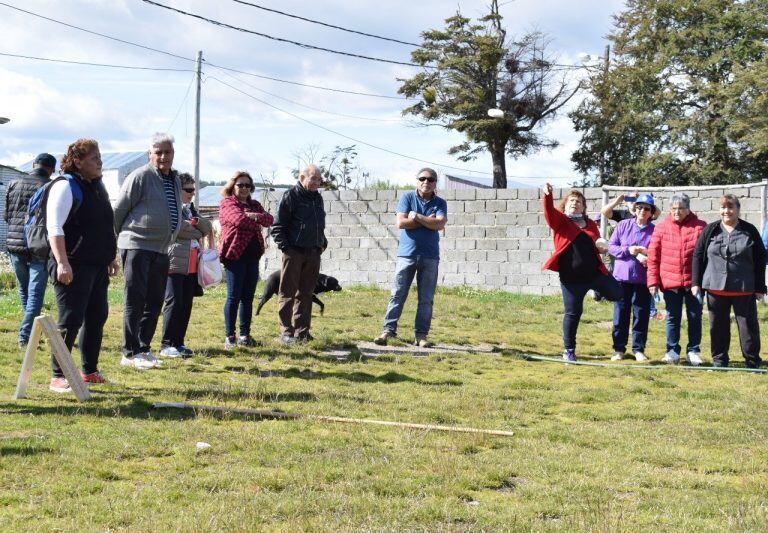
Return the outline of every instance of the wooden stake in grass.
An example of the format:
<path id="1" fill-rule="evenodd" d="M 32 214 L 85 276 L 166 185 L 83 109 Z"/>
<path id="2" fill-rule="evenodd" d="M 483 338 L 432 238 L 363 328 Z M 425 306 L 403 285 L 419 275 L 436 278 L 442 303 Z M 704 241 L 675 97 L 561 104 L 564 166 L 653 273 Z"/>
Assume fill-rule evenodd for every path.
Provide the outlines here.
<path id="1" fill-rule="evenodd" d="M 14 400 L 25 398 L 40 337 L 43 332 L 48 339 L 53 355 L 59 364 L 72 390 L 79 401 L 86 401 L 90 396 L 89 391 L 72 359 L 71 354 L 65 344 L 60 332 L 49 316 L 42 315 L 35 318 L 17 384 L 16 390 L 13 396 Z"/>
<path id="2" fill-rule="evenodd" d="M 233 408 L 218 406 L 197 405 L 181 402 L 177 403 L 155 403 L 153 409 L 173 409 L 208 412 L 219 414 L 236 414 L 250 416 L 265 419 L 297 420 L 302 419 L 314 420 L 324 422 L 363 424 L 438 431 L 471 433 L 510 437 L 514 435 L 512 431 L 494 430 L 436 425 L 408 423 L 370 419 L 363 419 L 307 414 L 295 414 L 276 411 L 245 408 Z"/>

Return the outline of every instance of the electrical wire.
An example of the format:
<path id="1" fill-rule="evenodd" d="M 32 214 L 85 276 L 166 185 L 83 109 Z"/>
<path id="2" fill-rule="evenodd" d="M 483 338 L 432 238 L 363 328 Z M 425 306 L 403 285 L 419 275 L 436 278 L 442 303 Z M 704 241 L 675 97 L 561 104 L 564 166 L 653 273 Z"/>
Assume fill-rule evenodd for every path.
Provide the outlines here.
<path id="1" fill-rule="evenodd" d="M 242 0 L 233 0 L 234 2 L 265 11 L 304 21 L 339 30 L 368 37 L 415 47 L 419 47 L 419 44 L 409 42 L 387 37 L 380 36 L 331 24 L 308 18 L 266 7 Z"/>
<path id="2" fill-rule="evenodd" d="M 466 168 L 452 166 L 429 161 L 419 158 L 394 151 L 350 136 L 326 127 L 322 125 L 285 110 L 246 92 L 228 83 L 213 76 L 208 76 L 207 80 L 214 80 L 225 86 L 250 98 L 262 104 L 323 130 L 346 139 L 389 154 L 434 166 L 476 174 L 491 175 L 487 172 L 473 170 Z"/>
<path id="3" fill-rule="evenodd" d="M 306 109 L 334 116 L 359 120 L 382 122 L 387 122 L 391 123 L 396 122 L 402 122 L 401 118 L 390 119 L 384 118 L 380 118 L 364 117 L 334 112 L 306 105 L 273 93 L 264 90 L 236 77 L 225 70 L 219 69 L 225 74 L 236 81 L 253 89 L 259 92 L 273 97 Z"/>
<path id="4" fill-rule="evenodd" d="M 186 57 L 166 51 L 154 48 L 94 31 L 45 16 L 0 1 L 0 5 L 5 7 L 73 29 L 121 43 L 162 54 L 179 59 L 195 63 L 196 59 Z M 371 97 L 402 100 L 407 98 L 397 96 L 385 95 L 363 92 L 346 90 L 308 84 L 267 76 L 219 65 L 208 63 L 209 65 L 242 74 L 286 84 L 339 93 Z"/>
<path id="5" fill-rule="evenodd" d="M 280 42 L 294 45 L 302 48 L 316 50 L 349 57 L 391 64 L 402 65 L 420 68 L 423 66 L 407 62 L 393 60 L 358 54 L 317 46 L 279 37 L 232 25 L 173 7 L 161 4 L 152 0 L 141 0 L 145 3 L 152 5 L 209 23 L 218 26 Z M 430 68 L 427 65 L 422 68 Z"/>
<path id="6" fill-rule="evenodd" d="M 191 69 L 161 68 L 159 67 L 146 67 L 99 63 L 47 58 L 0 52 L 0 56 L 34 60 L 67 64 L 89 66 L 124 69 L 135 70 L 158 71 L 185 72 L 196 72 Z"/>
<path id="7" fill-rule="evenodd" d="M 175 115 L 167 129 L 164 131 L 170 132 L 172 128 L 188 98 L 190 90 L 194 82 L 197 78 L 197 74 L 195 71 L 195 75 L 191 79 L 189 83 L 184 96 Z"/>

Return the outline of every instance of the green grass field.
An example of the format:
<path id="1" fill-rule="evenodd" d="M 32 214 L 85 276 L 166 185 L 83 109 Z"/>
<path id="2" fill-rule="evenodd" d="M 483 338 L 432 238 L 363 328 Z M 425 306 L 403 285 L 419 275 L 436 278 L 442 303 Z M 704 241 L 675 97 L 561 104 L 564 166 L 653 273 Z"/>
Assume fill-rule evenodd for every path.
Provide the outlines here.
<path id="1" fill-rule="evenodd" d="M 340 362 L 322 355 L 323 348 L 348 346 L 379 333 L 388 293 L 360 287 L 325 296 L 326 316 L 314 316 L 312 344 L 288 349 L 279 345 L 274 298 L 254 322 L 253 333 L 265 346 L 228 352 L 223 351 L 223 286 L 196 300 L 187 343 L 199 353 L 193 360 L 168 360 L 164 369 L 141 372 L 119 366 L 122 287 L 115 282 L 100 369 L 113 383 L 92 387 L 93 399 L 81 404 L 73 396 L 50 393 L 48 359 L 43 352 L 35 366 L 27 400 L 11 401 L 22 357 L 15 343 L 20 308 L 14 292 L 0 293 L 0 531 L 39 530 L 408 530 L 615 531 L 619 530 L 756 531 L 768 530 L 768 375 L 692 371 L 679 368 L 632 369 L 632 361 L 610 369 L 522 361 L 518 354 L 560 355 L 561 299 L 443 289 L 437 294 L 432 337 L 434 341 L 472 344 L 486 341 L 500 347 L 495 354 L 469 355 L 393 356 Z M 308 421 L 263 421 L 155 411 L 150 407 L 158 400 L 515 431 L 514 438 Z M 589 301 L 579 334 L 579 354 L 591 361 L 609 361 L 611 304 Z M 664 352 L 663 322 L 653 321 L 647 355 L 657 362 Z M 416 296 L 412 294 L 401 322 L 401 336 L 410 337 Z M 196 452 L 197 441 L 211 443 L 210 451 Z M 743 363 L 734 341 L 731 360 Z M 56 316 L 49 290 L 46 310 Z M 703 356 L 709 361 L 706 333 Z"/>

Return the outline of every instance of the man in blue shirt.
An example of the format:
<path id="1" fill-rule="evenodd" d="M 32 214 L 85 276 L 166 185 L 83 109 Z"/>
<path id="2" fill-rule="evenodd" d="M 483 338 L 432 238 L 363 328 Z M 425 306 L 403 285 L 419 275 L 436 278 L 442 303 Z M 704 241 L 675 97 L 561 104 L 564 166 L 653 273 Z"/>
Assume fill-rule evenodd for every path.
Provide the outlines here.
<path id="1" fill-rule="evenodd" d="M 435 194 L 437 174 L 432 168 L 423 168 L 417 174 L 417 183 L 416 190 L 405 193 L 398 202 L 395 226 L 401 230 L 397 256 L 396 269 L 390 301 L 384 320 L 383 333 L 374 339 L 375 344 L 386 345 L 388 340 L 397 336 L 397 324 L 415 275 L 417 281 L 418 297 L 418 305 L 415 320 L 415 345 L 421 347 L 429 347 L 433 345 L 427 339 L 431 323 L 433 302 L 437 281 L 439 258 L 439 231 L 443 229 L 447 221 L 447 203 Z"/>

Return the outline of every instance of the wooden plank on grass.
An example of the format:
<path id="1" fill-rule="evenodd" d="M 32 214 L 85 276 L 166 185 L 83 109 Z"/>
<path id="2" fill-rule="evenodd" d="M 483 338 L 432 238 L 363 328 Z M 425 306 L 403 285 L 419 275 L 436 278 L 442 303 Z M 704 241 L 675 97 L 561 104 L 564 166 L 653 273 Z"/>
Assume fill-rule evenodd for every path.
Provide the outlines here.
<path id="1" fill-rule="evenodd" d="M 499 436 L 513 436 L 514 432 L 508 431 L 464 427 L 409 423 L 370 419 L 360 419 L 320 415 L 300 414 L 294 414 L 277 411 L 264 410 L 245 408 L 231 408 L 220 406 L 211 406 L 182 403 L 156 403 L 152 406 L 156 409 L 174 409 L 211 412 L 221 414 L 236 414 L 252 416 L 267 419 L 285 419 L 290 420 L 305 419 L 326 422 L 377 425 L 436 431 L 471 433 Z"/>
<path id="2" fill-rule="evenodd" d="M 44 331 L 48 337 L 53 355 L 59 364 L 72 390 L 79 401 L 85 401 L 90 397 L 90 393 L 78 369 L 73 362 L 71 354 L 66 346 L 58 328 L 48 316 L 44 316 L 41 322 Z"/>
<path id="3" fill-rule="evenodd" d="M 34 320 L 27 345 L 24 358 L 18 380 L 16 389 L 12 399 L 16 400 L 21 399 L 26 397 L 26 392 L 30 379 L 32 369 L 42 330 L 41 319 L 44 317 L 38 316 Z"/>

